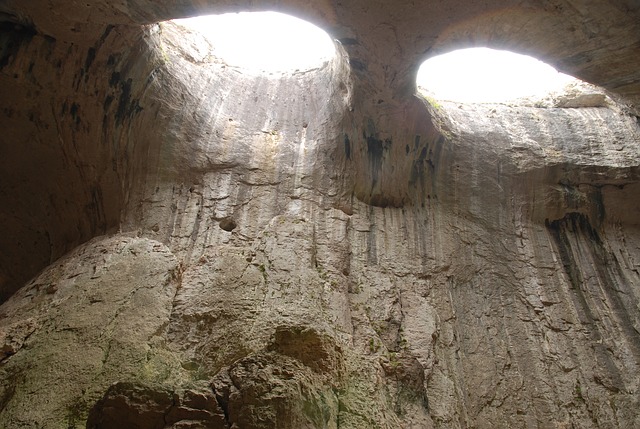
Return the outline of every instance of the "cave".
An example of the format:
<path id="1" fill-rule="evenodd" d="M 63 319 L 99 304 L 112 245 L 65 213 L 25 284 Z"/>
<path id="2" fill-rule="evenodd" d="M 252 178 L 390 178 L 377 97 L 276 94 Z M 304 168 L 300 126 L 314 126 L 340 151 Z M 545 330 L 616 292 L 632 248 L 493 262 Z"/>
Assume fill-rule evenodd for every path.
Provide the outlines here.
<path id="1" fill-rule="evenodd" d="M 125 1 L 5 0 L 0 5 L 0 302 L 0 426 L 9 428 L 278 429 L 323 428 L 640 428 L 640 73 L 640 2 L 633 0 L 575 2 L 567 0 L 470 2 L 242 0 Z M 528 54 L 581 81 L 563 91 L 520 103 L 475 103 L 429 99 L 418 90 L 415 79 L 422 62 L 435 56 L 475 46 Z M 269 74 L 250 72 L 215 55 L 213 43 L 172 20 L 207 15 L 263 11 L 279 12 L 307 21 L 329 34 L 336 54 L 314 67 Z"/>

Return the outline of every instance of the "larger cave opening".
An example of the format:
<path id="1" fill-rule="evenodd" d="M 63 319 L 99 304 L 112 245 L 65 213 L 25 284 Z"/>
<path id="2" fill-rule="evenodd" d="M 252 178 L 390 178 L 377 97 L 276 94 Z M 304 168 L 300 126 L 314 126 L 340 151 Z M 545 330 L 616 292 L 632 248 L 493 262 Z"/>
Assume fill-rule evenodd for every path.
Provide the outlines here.
<path id="1" fill-rule="evenodd" d="M 336 53 L 334 42 L 325 31 L 307 21 L 282 13 L 270 11 L 246 12 L 205 15 L 173 20 L 174 23 L 202 34 L 212 45 L 212 54 L 231 65 L 240 67 L 250 73 L 261 74 L 303 71 L 318 67 L 330 60 Z"/>

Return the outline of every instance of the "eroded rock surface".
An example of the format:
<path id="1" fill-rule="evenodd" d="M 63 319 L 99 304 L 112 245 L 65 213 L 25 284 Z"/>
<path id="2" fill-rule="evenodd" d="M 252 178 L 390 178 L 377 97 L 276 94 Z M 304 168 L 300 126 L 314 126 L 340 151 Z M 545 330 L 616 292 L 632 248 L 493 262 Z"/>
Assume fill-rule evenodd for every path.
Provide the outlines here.
<path id="1" fill-rule="evenodd" d="M 3 305 L 1 327 L 3 346 L 2 381 L 3 426 L 12 427 L 79 427 L 84 425 L 87 410 L 113 381 L 113 375 L 118 374 L 118 379 L 155 381 L 162 373 L 170 371 L 171 360 L 164 357 L 162 333 L 169 319 L 180 273 L 178 261 L 164 244 L 150 240 L 116 236 L 109 238 L 95 239 L 77 249 L 44 271 Z"/>

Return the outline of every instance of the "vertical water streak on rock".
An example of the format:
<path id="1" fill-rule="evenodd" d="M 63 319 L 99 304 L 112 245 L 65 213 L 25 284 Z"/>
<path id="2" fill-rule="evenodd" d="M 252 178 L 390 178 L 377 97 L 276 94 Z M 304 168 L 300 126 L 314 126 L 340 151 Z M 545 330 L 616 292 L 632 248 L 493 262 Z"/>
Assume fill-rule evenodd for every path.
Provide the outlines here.
<path id="1" fill-rule="evenodd" d="M 570 214 L 566 218 L 548 223 L 548 228 L 554 240 L 560 260 L 570 283 L 570 289 L 574 300 L 573 304 L 579 316 L 580 322 L 584 327 L 592 343 L 594 356 L 598 364 L 607 373 L 595 375 L 597 381 L 612 391 L 616 392 L 625 389 L 625 382 L 621 376 L 620 370 L 614 362 L 611 353 L 608 349 L 613 346 L 603 334 L 602 329 L 603 308 L 595 303 L 606 301 L 608 293 L 602 296 L 601 290 L 594 290 L 592 286 L 593 280 L 585 278 L 581 267 L 588 267 L 592 261 L 597 265 L 606 263 L 602 259 L 602 243 L 597 233 L 591 226 L 588 220 L 584 215 L 576 214 Z M 605 283 L 602 288 L 609 288 L 615 286 Z M 603 282 L 607 280 L 595 278 L 596 281 Z"/>

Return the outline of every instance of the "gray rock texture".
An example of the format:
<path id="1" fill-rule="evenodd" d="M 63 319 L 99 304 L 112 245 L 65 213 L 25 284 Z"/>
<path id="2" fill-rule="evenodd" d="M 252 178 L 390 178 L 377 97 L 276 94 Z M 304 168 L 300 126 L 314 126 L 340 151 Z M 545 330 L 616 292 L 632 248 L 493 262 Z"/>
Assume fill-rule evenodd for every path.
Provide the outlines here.
<path id="1" fill-rule="evenodd" d="M 161 1 L 6 1 L 0 4 L 0 152 L 0 293 L 0 427 L 13 428 L 531 428 L 640 428 L 640 242 L 639 5 L 631 1 L 595 1 L 584 7 L 568 1 L 522 2 L 319 2 Z M 414 81 L 418 63 L 431 54 L 475 43 L 532 53 L 605 89 L 587 87 L 513 105 L 430 102 L 416 93 Z M 211 56 L 208 41 L 162 19 L 248 8 L 247 2 L 257 9 L 279 8 L 318 23 L 338 39 L 336 57 L 315 69 L 280 75 L 250 75 Z"/>

